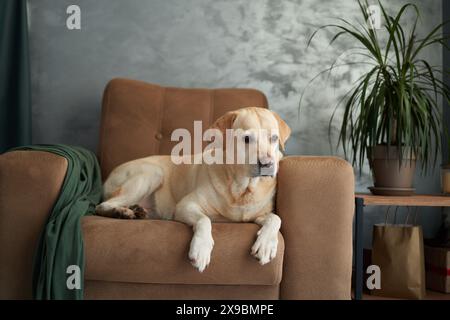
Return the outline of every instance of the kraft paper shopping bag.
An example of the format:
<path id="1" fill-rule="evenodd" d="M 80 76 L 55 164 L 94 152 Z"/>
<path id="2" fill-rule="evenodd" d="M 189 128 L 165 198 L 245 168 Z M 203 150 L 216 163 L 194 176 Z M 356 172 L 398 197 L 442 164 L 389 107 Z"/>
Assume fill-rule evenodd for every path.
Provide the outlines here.
<path id="1" fill-rule="evenodd" d="M 373 229 L 373 239 L 372 264 L 380 266 L 381 275 L 381 289 L 374 290 L 370 293 L 380 296 L 410 299 L 422 299 L 426 296 L 423 235 L 421 226 L 411 225 L 381 224 L 383 225 L 375 225 Z"/>

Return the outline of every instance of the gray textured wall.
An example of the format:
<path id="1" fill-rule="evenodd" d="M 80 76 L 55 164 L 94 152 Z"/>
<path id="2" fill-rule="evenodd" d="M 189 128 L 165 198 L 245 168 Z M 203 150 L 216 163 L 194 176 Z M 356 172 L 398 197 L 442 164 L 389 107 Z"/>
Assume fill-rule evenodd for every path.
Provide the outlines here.
<path id="1" fill-rule="evenodd" d="M 327 46 L 332 34 L 325 31 L 306 51 L 306 39 L 317 26 L 334 21 L 333 17 L 355 18 L 358 13 L 355 0 L 329 1 L 325 0 L 157 0 L 29 0 L 33 107 L 33 143 L 64 143 L 82 145 L 95 151 L 97 145 L 101 97 L 103 89 L 109 79 L 120 76 L 144 80 L 172 86 L 199 87 L 255 87 L 266 93 L 272 108 L 280 113 L 293 129 L 293 135 L 287 147 L 288 154 L 309 154 L 324 155 L 332 153 L 328 140 L 328 122 L 336 101 L 341 97 L 364 68 L 356 66 L 339 68 L 333 81 L 326 82 L 326 77 L 319 78 L 308 90 L 299 120 L 297 120 L 297 109 L 301 91 L 315 74 L 329 66 L 343 48 L 355 45 L 347 41 L 340 41 L 332 46 Z M 441 20 L 441 0 L 414 1 L 422 9 L 422 33 Z M 78 4 L 82 11 L 82 31 L 70 31 L 65 28 L 66 9 L 69 4 Z M 432 175 L 417 178 L 416 186 L 419 192 L 439 192 L 439 172 Z M 439 210 L 423 210 L 421 216 L 427 236 L 433 234 L 440 221 Z M 367 242 L 370 242 L 370 230 L 372 223 L 383 221 L 382 211 L 368 210 L 366 228 Z M 361 192 L 372 183 L 366 167 L 362 176 L 358 178 L 357 187 Z M 426 54 L 426 58 L 434 65 L 441 65 L 442 51 L 436 50 Z M 405 1 L 384 1 L 389 9 L 398 9 Z M 336 135 L 338 121 L 331 131 Z"/>

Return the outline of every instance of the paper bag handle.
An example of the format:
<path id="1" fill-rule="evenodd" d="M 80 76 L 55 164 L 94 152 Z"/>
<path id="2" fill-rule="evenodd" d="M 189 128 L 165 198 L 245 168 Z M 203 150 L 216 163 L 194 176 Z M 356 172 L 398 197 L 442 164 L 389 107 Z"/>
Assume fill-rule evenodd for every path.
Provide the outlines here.
<path id="1" fill-rule="evenodd" d="M 411 207 L 409 206 L 407 206 L 407 210 L 408 210 L 404 224 L 407 225 L 411 214 Z M 413 223 L 411 224 L 416 225 L 417 223 L 418 209 L 417 205 L 414 210 L 414 214 Z M 391 207 L 392 206 L 388 206 L 385 216 L 385 225 L 387 225 L 388 220 Z M 397 212 L 399 207 L 397 206 L 396 206 L 394 214 L 394 219 L 393 224 L 397 224 L 396 223 Z"/>
<path id="2" fill-rule="evenodd" d="M 389 215 L 389 211 L 390 213 L 391 206 L 388 206 L 387 211 L 386 209 L 385 220 L 385 224 L 386 226 L 388 221 Z M 394 220 L 393 224 L 396 224 L 396 219 L 398 207 L 397 205 L 394 213 Z"/>
<path id="3" fill-rule="evenodd" d="M 417 205 L 414 209 L 414 219 L 412 224 L 415 225 L 417 224 L 418 209 Z M 405 224 L 407 224 L 409 219 L 410 213 L 410 208 L 408 205 L 407 209 L 408 207 L 408 213 L 406 219 Z"/>

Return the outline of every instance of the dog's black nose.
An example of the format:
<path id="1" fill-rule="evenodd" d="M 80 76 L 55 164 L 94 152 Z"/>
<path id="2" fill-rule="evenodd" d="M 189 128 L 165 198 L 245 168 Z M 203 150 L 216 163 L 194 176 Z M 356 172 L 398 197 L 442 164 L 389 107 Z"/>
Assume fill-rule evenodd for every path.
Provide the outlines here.
<path id="1" fill-rule="evenodd" d="M 258 166 L 261 168 L 270 168 L 274 166 L 274 162 L 272 161 L 268 161 L 270 162 L 262 163 L 259 159 L 258 162 Z"/>

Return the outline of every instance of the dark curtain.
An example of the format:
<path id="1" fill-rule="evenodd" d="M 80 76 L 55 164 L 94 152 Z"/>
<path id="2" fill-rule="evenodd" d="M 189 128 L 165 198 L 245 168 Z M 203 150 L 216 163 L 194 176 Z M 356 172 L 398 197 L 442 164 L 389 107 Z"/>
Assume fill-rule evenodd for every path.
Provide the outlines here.
<path id="1" fill-rule="evenodd" d="M 28 37 L 27 14 L 26 0 L 0 0 L 0 154 L 10 148 L 31 143 L 31 107 L 30 78 L 28 48 Z"/>

